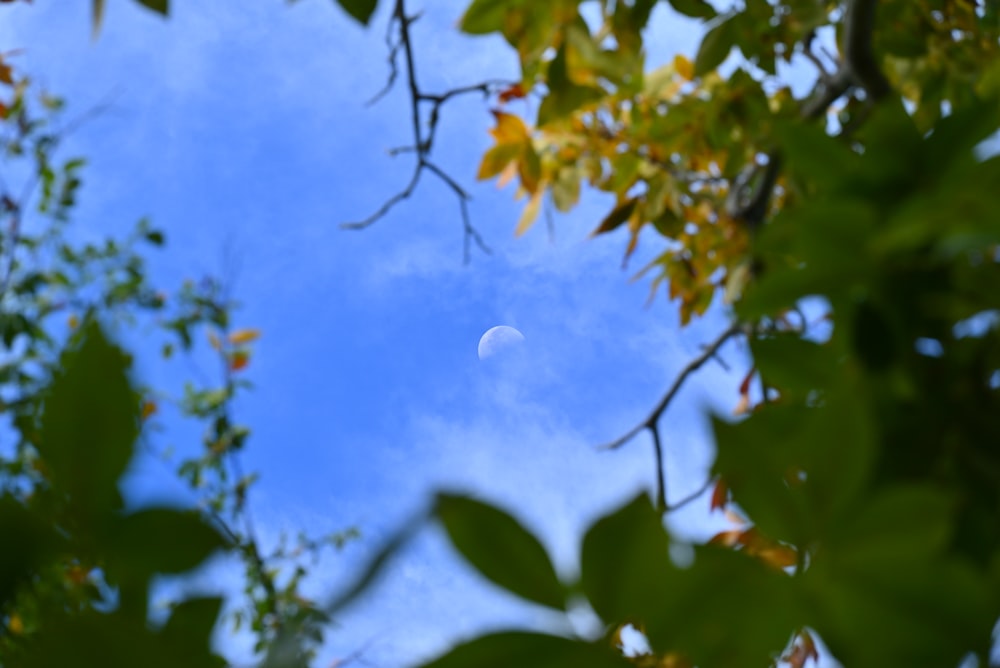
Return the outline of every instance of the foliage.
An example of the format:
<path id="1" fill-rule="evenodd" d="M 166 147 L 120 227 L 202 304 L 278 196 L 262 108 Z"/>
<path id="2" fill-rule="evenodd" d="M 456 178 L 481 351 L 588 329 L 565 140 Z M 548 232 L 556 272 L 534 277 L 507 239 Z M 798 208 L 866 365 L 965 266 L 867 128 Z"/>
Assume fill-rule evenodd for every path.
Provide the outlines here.
<path id="1" fill-rule="evenodd" d="M 237 393 L 251 386 L 243 378 L 258 330 L 230 328 L 232 302 L 220 282 L 210 279 L 186 282 L 173 298 L 151 286 L 143 254 L 146 248 L 164 246 L 165 234 L 143 219 L 128 240 L 80 241 L 69 227 L 86 163 L 82 158 L 57 159 L 59 144 L 87 118 L 65 119 L 64 101 L 38 90 L 7 61 L 0 57 L 0 123 L 5 167 L 0 189 L 0 342 L 0 408 L 4 415 L 5 450 L 0 455 L 0 530 L 9 548 L 0 559 L 0 662 L 4 665 L 224 665 L 209 643 L 223 606 L 221 597 L 195 597 L 175 601 L 165 624 L 148 625 L 150 583 L 155 575 L 187 573 L 221 549 L 241 558 L 246 566 L 246 602 L 231 616 L 236 628 L 249 626 L 262 656 L 287 658 L 283 665 L 304 665 L 320 642 L 327 616 L 299 592 L 308 570 L 304 558 L 355 537 L 356 531 L 316 538 L 305 535 L 265 553 L 258 543 L 245 506 L 254 475 L 241 473 L 237 456 L 251 432 L 233 418 L 232 406 Z M 189 483 L 200 507 L 127 507 L 119 491 L 118 484 L 164 402 L 176 404 L 181 414 L 207 425 L 202 452 L 179 463 L 178 474 Z M 163 333 L 162 358 L 193 349 L 197 338 L 206 337 L 222 371 L 221 386 L 199 387 L 189 384 L 180 400 L 133 382 L 133 357 L 110 341 L 109 332 L 130 326 L 152 327 Z"/>
<path id="2" fill-rule="evenodd" d="M 459 25 L 469 35 L 500 34 L 519 59 L 522 77 L 497 93 L 493 145 L 481 159 L 478 177 L 516 183 L 527 203 L 516 230 L 528 231 L 547 200 L 561 212 L 574 208 L 585 184 L 615 199 L 594 234 L 627 230 L 626 260 L 645 231 L 664 251 L 644 272 L 677 303 L 684 324 L 719 300 L 734 324 L 683 372 L 645 422 L 612 445 L 622 447 L 639 431 L 650 431 L 660 455 L 659 421 L 684 380 L 728 337 L 745 337 L 755 365 L 739 386 L 741 420 L 713 419 L 717 453 L 709 485 L 712 510 L 726 511 L 734 525 L 704 545 L 684 545 L 665 528 L 663 516 L 692 499 L 669 505 L 661 481 L 655 505 L 643 495 L 595 522 L 582 540 L 579 577 L 560 577 L 539 541 L 501 509 L 458 495 L 439 492 L 430 517 L 442 524 L 455 548 L 488 580 L 527 601 L 566 613 L 588 606 L 605 625 L 603 638 L 577 638 L 513 631 L 475 638 L 427 665 L 658 666 L 802 665 L 818 658 L 816 637 L 845 665 L 955 665 L 970 653 L 985 663 L 1000 608 L 1000 356 L 997 325 L 1000 160 L 982 147 L 1000 128 L 1000 18 L 995 3 L 970 0 L 746 0 L 740 3 L 669 0 L 671 12 L 701 21 L 705 32 L 697 54 L 647 67 L 644 34 L 656 1 L 472 0 Z M 4 651 L 21 651 L 40 638 L 109 637 L 110 629 L 149 650 L 172 630 L 144 626 L 142 586 L 153 571 L 182 570 L 223 544 L 235 545 L 249 565 L 253 623 L 272 662 L 306 660 L 295 643 L 326 621 L 324 611 L 276 588 L 250 532 L 227 534 L 193 516 L 163 508 L 126 515 L 114 489 L 142 414 L 122 353 L 107 341 L 90 309 L 60 358 L 41 323 L 51 312 L 33 295 L 61 284 L 47 274 L 24 289 L 26 306 L 4 310 L 4 344 L 27 336 L 41 372 L 8 379 L 27 396 L 15 427 L 25 444 L 10 465 L 3 525 L 27 547 L 3 565 Z M 209 513 L 240 518 L 248 482 L 221 463 L 246 440 L 228 411 L 248 336 L 230 332 L 216 293 L 185 298 L 189 310 L 166 322 L 189 345 L 191 325 L 212 323 L 224 370 L 223 387 L 189 392 L 187 411 L 209 422 L 205 454 L 182 470 L 195 486 L 208 485 Z M 118 401 L 93 407 L 109 449 L 93 466 L 76 466 L 74 394 L 105 369 Z M 200 521 L 201 547 L 167 562 L 138 545 L 151 525 Z M 44 142 L 34 170 L 42 182 L 43 211 L 71 207 L 78 163 L 52 168 Z M 408 60 L 414 119 L 423 101 L 438 109 L 454 92 L 432 97 L 418 90 L 412 73 L 411 14 L 396 0 L 392 17 Z M 218 602 L 191 602 L 175 626 L 207 657 L 206 626 L 217 616 Z M 447 182 L 465 204 L 465 191 L 429 161 L 431 142 L 418 123 L 414 180 L 375 217 L 409 194 L 425 167 Z M 418 525 L 395 536 L 347 595 L 326 608 L 331 614 L 369 585 Z M 788 66 L 817 69 L 809 96 L 796 100 L 785 75 Z M 620 640 L 627 625 L 642 631 L 652 652 L 632 657 Z M 116 584 L 121 600 L 110 614 L 92 606 L 107 585 Z M 92 266 L 120 260 L 117 250 L 69 256 Z M 121 300 L 144 307 L 144 283 L 127 280 Z M 356 20 L 369 21 L 375 2 L 340 2 Z M 528 119 L 510 111 L 516 100 L 539 100 Z M 18 118 L 18 98 L 4 107 L 4 119 Z M 68 507 L 65 499 L 84 495 L 88 502 Z M 486 83 L 456 91 L 493 91 Z M 22 294 L 5 285 L 4 300 Z M 49 641 L 38 652 L 61 652 Z M 165 13 L 166 3 L 142 3 Z"/>
<path id="3" fill-rule="evenodd" d="M 617 200 L 594 234 L 628 229 L 627 259 L 647 228 L 666 238 L 664 253 L 648 268 L 654 288 L 666 282 L 685 323 L 722 293 L 749 340 L 755 368 L 740 387 L 747 419 L 734 423 L 716 417 L 715 508 L 729 508 L 740 523 L 694 551 L 692 565 L 674 565 L 660 512 L 641 497 L 594 524 L 583 541 L 579 581 L 560 584 L 584 598 L 613 633 L 630 623 L 644 632 L 654 655 L 632 659 L 639 665 L 756 665 L 783 660 L 797 666 L 816 656 L 814 632 L 845 665 L 956 665 L 968 651 L 985 660 L 1000 609 L 1000 460 L 998 424 L 1000 361 L 995 320 L 1000 234 L 996 188 L 999 160 L 976 148 L 1000 129 L 996 68 L 1000 29 L 995 7 L 969 2 L 770 2 L 750 0 L 720 12 L 705 2 L 670 2 L 675 11 L 704 20 L 707 31 L 694 62 L 682 56 L 649 71 L 645 68 L 642 34 L 654 2 L 599 2 L 601 21 L 586 21 L 575 0 L 542 4 L 475 0 L 460 23 L 468 34 L 500 33 L 519 56 L 523 79 L 498 102 L 537 94 L 541 99 L 532 123 L 497 108 L 494 146 L 483 157 L 478 177 L 518 182 L 518 194 L 529 198 L 517 232 L 530 228 L 546 195 L 563 212 L 576 205 L 583 181 Z M 512 584 L 521 567 L 495 551 L 472 550 L 451 510 L 442 517 L 459 552 L 498 585 L 537 601 L 549 567 L 539 565 Z M 798 101 L 776 72 L 797 55 L 821 69 L 811 98 Z M 487 535 L 488 513 L 469 505 L 464 522 Z M 812 49 L 835 33 L 840 51 L 825 62 Z M 654 434 L 673 390 L 643 426 Z M 454 651 L 455 658 L 496 641 L 488 635 Z M 533 637 L 509 636 L 507 644 L 536 643 Z M 718 70 L 736 48 L 742 61 Z M 829 334 L 817 331 L 815 318 L 833 325 Z M 562 666 L 579 661 L 569 648 Z"/>
<path id="4" fill-rule="evenodd" d="M 478 178 L 516 183 L 527 203 L 516 232 L 529 230 L 547 198 L 561 212 L 577 205 L 584 182 L 616 199 L 594 234 L 628 229 L 627 260 L 645 229 L 663 238 L 664 252 L 642 272 L 679 302 L 682 323 L 705 311 L 720 294 L 737 323 L 681 374 L 648 419 L 611 446 L 620 447 L 641 430 L 651 431 L 661 467 L 658 421 L 685 379 L 730 335 L 747 337 L 755 366 L 739 386 L 741 422 L 714 419 L 717 455 L 711 504 L 734 518 L 734 528 L 693 549 L 692 564 L 674 564 L 662 515 L 669 512 L 661 480 L 656 507 L 641 497 L 591 526 L 581 547 L 579 580 L 559 581 L 535 539 L 501 511 L 471 500 L 441 495 L 436 511 L 457 550 L 486 578 L 527 600 L 568 611 L 586 602 L 610 632 L 607 641 L 585 644 L 516 633 L 474 639 L 432 665 L 470 665 L 489 655 L 534 657 L 539 665 L 603 664 L 627 624 L 642 630 L 654 653 L 629 659 L 639 666 L 802 664 L 817 657 L 815 632 L 846 665 L 954 665 L 970 651 L 985 660 L 1000 606 L 1000 451 L 996 448 L 1000 361 L 995 323 L 998 250 L 995 183 L 998 160 L 976 148 L 1000 129 L 996 82 L 1000 29 L 996 9 L 971 2 L 804 2 L 752 0 L 723 9 L 695 0 L 669 2 L 675 12 L 704 21 L 706 31 L 697 55 L 646 69 L 643 34 L 655 2 L 530 2 L 474 0 L 460 22 L 467 34 L 501 34 L 520 59 L 522 78 L 498 95 L 492 146 L 482 158 Z M 794 60 L 817 67 L 816 85 L 808 98 L 797 100 L 777 70 Z M 530 121 L 504 108 L 513 100 L 539 98 Z"/>

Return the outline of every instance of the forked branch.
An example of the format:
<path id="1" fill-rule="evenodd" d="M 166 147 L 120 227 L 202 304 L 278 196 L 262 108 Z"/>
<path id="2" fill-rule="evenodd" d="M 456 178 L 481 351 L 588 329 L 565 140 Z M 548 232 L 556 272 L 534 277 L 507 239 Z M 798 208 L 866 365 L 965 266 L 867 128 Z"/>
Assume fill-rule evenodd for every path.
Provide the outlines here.
<path id="1" fill-rule="evenodd" d="M 415 60 L 413 51 L 411 27 L 420 16 L 407 14 L 404 0 L 395 0 L 393 14 L 389 23 L 386 41 L 389 48 L 390 73 L 386 85 L 368 104 L 373 104 L 389 92 L 397 80 L 399 72 L 398 58 L 402 53 L 409 95 L 413 138 L 413 145 L 391 149 L 390 154 L 414 153 L 416 158 L 410 182 L 400 191 L 386 200 L 373 214 L 359 221 L 340 224 L 343 229 L 364 229 L 388 214 L 393 207 L 413 194 L 425 169 L 442 181 L 458 198 L 463 226 L 464 260 L 469 262 L 472 243 L 489 255 L 491 251 L 471 222 L 468 211 L 469 193 L 452 177 L 430 160 L 442 106 L 454 97 L 476 92 L 488 97 L 503 87 L 510 86 L 511 82 L 489 81 L 455 88 L 440 94 L 430 94 L 421 90 L 417 81 Z M 424 122 L 425 108 L 428 104 L 426 127 Z"/>

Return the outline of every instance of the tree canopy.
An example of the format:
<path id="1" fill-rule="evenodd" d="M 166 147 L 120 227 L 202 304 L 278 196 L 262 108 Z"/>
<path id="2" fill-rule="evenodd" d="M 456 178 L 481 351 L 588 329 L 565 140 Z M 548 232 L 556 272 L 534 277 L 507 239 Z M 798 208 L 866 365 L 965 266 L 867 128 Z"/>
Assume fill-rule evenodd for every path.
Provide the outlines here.
<path id="1" fill-rule="evenodd" d="M 613 195 L 613 205 L 594 225 L 595 236 L 627 228 L 626 261 L 641 242 L 663 250 L 642 272 L 653 298 L 673 300 L 684 324 L 717 307 L 731 322 L 672 380 L 644 419 L 606 447 L 625 448 L 644 431 L 653 438 L 657 487 L 595 521 L 581 541 L 578 578 L 560 577 L 540 541 L 503 509 L 449 490 L 438 491 L 427 514 L 402 527 L 348 591 L 322 603 L 304 600 L 296 589 L 302 573 L 278 578 L 285 554 L 261 555 L 244 502 L 254 479 L 240 471 L 238 455 L 248 432 L 229 412 L 257 330 L 232 328 L 228 295 L 213 281 L 185 285 L 170 302 L 146 281 L 140 246 L 163 244 L 164 233 L 143 222 L 130 242 L 77 248 L 65 239 L 83 160 L 55 161 L 62 101 L 36 91 L 5 54 L 0 62 L 6 169 L 25 176 L 26 196 L 3 183 L 0 297 L 7 413 L 17 440 L 16 455 L 0 461 L 0 530 L 13 549 L 0 558 L 0 660 L 11 665 L 224 665 L 207 640 L 221 607 L 220 599 L 182 600 L 162 627 L 148 622 L 148 589 L 153 574 L 185 572 L 219 549 L 240 553 L 246 565 L 248 603 L 240 618 L 252 626 L 264 666 L 306 665 L 329 620 L 369 587 L 427 522 L 442 525 L 454 547 L 483 577 L 520 598 L 566 615 L 584 606 L 600 617 L 604 635 L 579 637 L 516 630 L 487 634 L 454 648 L 428 666 L 660 666 L 804 665 L 818 659 L 818 638 L 842 665 L 956 665 L 971 656 L 985 666 L 1000 613 L 1000 350 L 997 325 L 1000 288 L 1000 157 L 994 145 L 1000 122 L 1000 6 L 977 0 L 532 1 L 473 0 L 457 24 L 469 36 L 500 34 L 520 62 L 519 80 L 486 79 L 437 94 L 420 88 L 420 25 L 406 0 L 387 0 L 392 84 L 407 87 L 413 131 L 411 180 L 353 228 L 392 224 L 392 214 L 427 177 L 437 178 L 456 195 L 467 246 L 485 246 L 466 207 L 468 178 L 445 171 L 433 158 L 441 109 L 458 95 L 487 94 L 495 123 L 476 178 L 512 185 L 526 202 L 515 232 L 527 234 L 545 206 L 571 212 L 587 187 Z M 179 473 L 205 495 L 200 511 L 163 508 L 126 511 L 116 487 L 155 402 L 130 374 L 131 356 L 110 340 L 106 322 L 153 312 L 173 346 L 191 347 L 193 329 L 208 328 L 224 373 L 217 386 L 190 390 L 184 408 L 207 426 L 204 456 L 183 463 Z M 727 513 L 733 525 L 704 544 L 687 546 L 664 525 L 669 514 L 704 495 L 667 503 L 661 431 L 664 415 L 687 380 L 733 338 L 747 342 L 754 366 L 741 383 L 738 419 L 712 417 L 717 457 L 704 487 L 712 510 Z M 694 57 L 647 63 L 646 29 L 660 5 L 670 14 L 701 20 L 705 34 Z M 338 0 L 341 8 L 363 25 L 375 16 L 376 0 Z M 40 237 L 21 235 L 20 222 L 32 207 L 53 222 Z M 643 634 L 649 651 L 637 652 L 621 638 L 629 626 Z M 104 1 L 93 0 L 93 29 L 101 26 Z M 303 541 L 304 548 L 347 539 L 342 535 Z M 168 2 L 137 1 L 166 16 Z M 162 536 L 180 532 L 189 539 L 165 545 Z M 805 96 L 792 84 L 808 77 Z"/>

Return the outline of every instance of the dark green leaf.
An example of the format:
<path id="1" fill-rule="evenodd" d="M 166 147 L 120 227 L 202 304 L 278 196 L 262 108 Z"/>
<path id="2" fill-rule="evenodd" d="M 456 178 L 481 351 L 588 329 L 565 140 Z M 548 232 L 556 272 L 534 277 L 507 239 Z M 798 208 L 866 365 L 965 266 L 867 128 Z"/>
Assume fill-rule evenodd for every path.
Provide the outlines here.
<path id="1" fill-rule="evenodd" d="M 837 183 L 847 174 L 858 169 L 859 157 L 843 143 L 826 134 L 819 126 L 788 122 L 780 125 L 776 130 L 782 146 L 783 165 L 791 174 L 815 181 Z"/>
<path id="2" fill-rule="evenodd" d="M 95 320 L 89 317 L 79 332 L 80 345 L 69 344 L 60 361 L 61 370 L 55 377 L 44 402 L 39 433 L 38 450 L 49 468 L 54 486 L 72 498 L 74 512 L 82 519 L 97 519 L 117 506 L 120 501 L 116 484 L 131 458 L 133 445 L 139 431 L 139 403 L 127 376 L 128 358 L 120 349 L 110 343 Z"/>
<path id="3" fill-rule="evenodd" d="M 15 595 L 19 585 L 26 584 L 34 573 L 44 565 L 56 544 L 53 534 L 44 521 L 12 498 L 6 495 L 0 498 L 0 539 L 5 546 L 16 546 L 16 549 L 0 549 L 0 609 Z"/>
<path id="4" fill-rule="evenodd" d="M 619 204 L 608 214 L 595 231 L 594 234 L 600 234 L 612 231 L 618 228 L 630 218 L 638 202 L 637 198 L 631 198 Z"/>
<path id="5" fill-rule="evenodd" d="M 664 602 L 671 594 L 667 579 L 670 564 L 668 535 L 647 495 L 641 494 L 630 503 L 614 513 L 599 520 L 587 532 L 582 545 L 581 585 L 593 608 L 606 624 L 617 624 L 635 618 L 647 621 L 657 615 Z"/>
<path id="6" fill-rule="evenodd" d="M 113 575 L 121 573 L 128 578 L 146 579 L 154 573 L 175 574 L 185 572 L 199 565 L 216 550 L 226 547 L 226 542 L 216 529 L 209 525 L 195 512 L 163 508 L 156 508 L 139 511 L 121 518 L 112 533 L 108 549 L 112 559 Z"/>
<path id="7" fill-rule="evenodd" d="M 163 16 L 168 16 L 169 12 L 169 0 L 135 0 L 141 5 Z"/>
<path id="8" fill-rule="evenodd" d="M 733 27 L 732 16 L 721 21 L 707 32 L 700 45 L 695 61 L 694 72 L 696 76 L 701 76 L 714 70 L 725 61 L 735 43 L 736 36 Z"/>
<path id="9" fill-rule="evenodd" d="M 161 632 L 162 639 L 169 645 L 187 650 L 192 659 L 201 656 L 204 660 L 201 665 L 218 665 L 218 661 L 209 658 L 211 653 L 211 636 L 222 608 L 222 597 L 204 597 L 187 599 L 174 606 L 169 619 Z M 185 663 L 186 667 L 193 664 Z"/>
<path id="10" fill-rule="evenodd" d="M 631 664 L 602 644 L 592 644 L 561 637 L 534 633 L 512 631 L 486 635 L 456 647 L 444 656 L 425 664 L 423 668 L 511 668 L 523 666 L 537 668 L 626 668 Z"/>
<path id="11" fill-rule="evenodd" d="M 890 324 L 885 314 L 875 305 L 866 300 L 857 305 L 854 315 L 853 340 L 854 352 L 866 367 L 873 371 L 885 371 L 894 361 L 899 349 Z"/>
<path id="12" fill-rule="evenodd" d="M 544 548 L 539 541 L 513 518 L 497 508 L 463 496 L 438 494 L 437 515 L 447 531 L 453 545 L 482 575 L 509 591 L 529 600 L 557 609 L 563 609 L 566 599 L 566 590 L 559 580 Z"/>
<path id="13" fill-rule="evenodd" d="M 714 18 L 717 14 L 713 6 L 704 0 L 669 0 L 670 5 L 679 13 L 689 17 L 696 18 L 709 19 Z"/>
<path id="14" fill-rule="evenodd" d="M 363 25 L 367 26 L 377 6 L 377 0 L 336 0 L 341 7 L 353 18 Z"/>
<path id="15" fill-rule="evenodd" d="M 794 334 L 779 334 L 768 338 L 759 338 L 751 340 L 751 349 L 756 366 L 767 385 L 776 388 L 786 397 L 794 395 L 803 396 L 811 391 L 824 388 L 837 369 L 833 355 L 829 347 L 802 338 Z"/>
<path id="16" fill-rule="evenodd" d="M 162 231 L 158 230 L 149 230 L 145 235 L 146 240 L 154 245 L 158 246 L 162 246 L 165 241 L 165 237 Z"/>

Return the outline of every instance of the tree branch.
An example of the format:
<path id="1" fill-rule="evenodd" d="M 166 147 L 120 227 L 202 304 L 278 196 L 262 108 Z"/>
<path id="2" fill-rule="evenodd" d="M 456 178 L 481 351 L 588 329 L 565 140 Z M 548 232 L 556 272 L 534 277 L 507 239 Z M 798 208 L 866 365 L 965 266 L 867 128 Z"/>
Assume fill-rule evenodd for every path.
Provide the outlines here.
<path id="1" fill-rule="evenodd" d="M 416 157 L 413 174 L 407 186 L 384 202 L 381 207 L 365 219 L 355 222 L 342 223 L 341 228 L 354 230 L 366 228 L 385 216 L 394 206 L 412 195 L 424 169 L 429 170 L 449 187 L 459 199 L 463 230 L 463 257 L 465 262 L 469 262 L 472 243 L 488 254 L 492 252 L 469 219 L 467 201 L 472 198 L 456 181 L 442 169 L 429 160 L 435 139 L 442 106 L 454 97 L 470 93 L 480 93 L 487 97 L 503 86 L 510 86 L 511 82 L 491 80 L 452 89 L 440 94 L 422 92 L 417 81 L 416 68 L 410 28 L 420 16 L 407 14 L 404 0 L 395 0 L 394 10 L 388 26 L 386 40 L 389 50 L 390 73 L 386 84 L 367 104 L 372 105 L 386 95 L 396 82 L 399 73 L 398 56 L 403 53 L 409 95 L 413 138 L 413 145 L 391 149 L 389 154 L 414 153 Z M 426 131 L 423 125 L 423 116 L 421 104 L 430 103 Z"/>
<path id="2" fill-rule="evenodd" d="M 613 450 L 621 447 L 645 429 L 655 430 L 659 420 L 690 375 L 715 356 L 719 349 L 731 338 L 739 334 L 747 333 L 747 326 L 736 321 L 711 343 L 680 372 L 669 389 L 646 419 L 621 437 L 601 447 L 602 450 Z"/>

